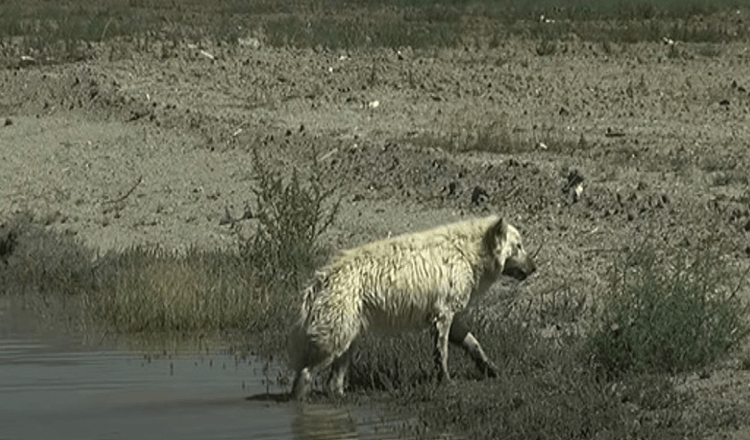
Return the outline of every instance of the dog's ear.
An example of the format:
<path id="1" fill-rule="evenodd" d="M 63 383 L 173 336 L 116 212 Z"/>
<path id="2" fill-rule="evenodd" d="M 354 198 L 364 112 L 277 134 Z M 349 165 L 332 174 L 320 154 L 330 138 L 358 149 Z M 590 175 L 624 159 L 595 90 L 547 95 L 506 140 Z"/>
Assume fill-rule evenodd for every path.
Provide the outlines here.
<path id="1" fill-rule="evenodd" d="M 493 235 L 499 239 L 499 241 L 504 241 L 508 231 L 508 223 L 504 218 L 500 218 L 492 227 L 493 231 Z"/>
<path id="2" fill-rule="evenodd" d="M 499 244 L 503 243 L 506 239 L 508 230 L 508 224 L 504 218 L 499 218 L 491 227 L 487 236 L 489 242 L 490 248 L 495 248 Z"/>

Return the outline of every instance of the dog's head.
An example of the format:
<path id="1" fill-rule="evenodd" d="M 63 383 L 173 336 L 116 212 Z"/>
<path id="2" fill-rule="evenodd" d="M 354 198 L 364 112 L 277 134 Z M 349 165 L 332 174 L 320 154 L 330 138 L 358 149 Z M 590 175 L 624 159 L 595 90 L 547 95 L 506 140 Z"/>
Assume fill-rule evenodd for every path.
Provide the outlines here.
<path id="1" fill-rule="evenodd" d="M 523 280 L 537 270 L 533 260 L 527 253 L 523 245 L 521 237 L 516 228 L 509 224 L 503 219 L 499 219 L 491 228 L 488 234 L 488 243 L 503 275 L 510 276 L 519 280 Z"/>

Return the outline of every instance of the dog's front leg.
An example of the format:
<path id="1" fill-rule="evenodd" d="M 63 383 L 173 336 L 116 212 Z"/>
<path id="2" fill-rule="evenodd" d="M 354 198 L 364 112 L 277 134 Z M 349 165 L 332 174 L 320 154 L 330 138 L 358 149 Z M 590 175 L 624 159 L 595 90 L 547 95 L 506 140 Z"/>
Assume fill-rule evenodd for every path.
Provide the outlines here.
<path id="1" fill-rule="evenodd" d="M 452 343 L 461 346 L 470 356 L 474 361 L 477 367 L 483 375 L 494 378 L 498 376 L 498 369 L 485 353 L 477 339 L 473 335 L 468 328 L 463 322 L 461 313 L 454 316 L 451 326 L 449 340 Z"/>

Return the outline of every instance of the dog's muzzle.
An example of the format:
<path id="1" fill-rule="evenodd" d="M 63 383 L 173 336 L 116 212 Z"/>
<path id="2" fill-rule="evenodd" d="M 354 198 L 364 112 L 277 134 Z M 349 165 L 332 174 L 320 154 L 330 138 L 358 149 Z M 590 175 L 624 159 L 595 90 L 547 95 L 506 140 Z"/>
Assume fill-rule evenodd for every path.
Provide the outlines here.
<path id="1" fill-rule="evenodd" d="M 535 272 L 536 268 L 532 258 L 527 258 L 522 261 L 519 261 L 515 259 L 507 259 L 502 274 L 508 276 L 512 277 L 520 281 L 522 281 Z"/>

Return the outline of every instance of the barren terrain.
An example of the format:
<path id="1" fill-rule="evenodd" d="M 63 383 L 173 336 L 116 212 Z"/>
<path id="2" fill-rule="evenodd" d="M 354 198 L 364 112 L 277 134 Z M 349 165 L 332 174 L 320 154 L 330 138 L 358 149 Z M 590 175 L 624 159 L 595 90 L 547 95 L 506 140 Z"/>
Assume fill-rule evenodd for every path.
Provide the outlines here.
<path id="1" fill-rule="evenodd" d="M 720 244 L 725 265 L 743 269 L 750 264 L 750 43 L 599 43 L 567 38 L 550 53 L 541 50 L 539 41 L 516 36 L 495 44 L 425 49 L 400 47 L 359 50 L 273 48 L 259 39 L 249 44 L 183 43 L 164 51 L 159 41 L 136 45 L 123 41 L 91 45 L 95 55 L 84 61 L 61 64 L 10 60 L 0 76 L 0 220 L 28 211 L 47 227 L 72 233 L 102 252 L 143 243 L 184 250 L 189 247 L 230 248 L 236 245 L 236 229 L 247 235 L 253 231 L 252 150 L 256 148 L 273 167 L 304 167 L 315 156 L 342 197 L 341 213 L 326 239 L 337 248 L 469 217 L 499 212 L 522 230 L 529 249 L 538 251 L 538 275 L 525 283 L 495 290 L 487 303 L 508 304 L 509 289 L 518 307 L 559 295 L 592 304 L 606 287 L 606 271 L 613 255 L 649 236 L 666 245 L 696 250 Z M 678 379 L 696 394 L 695 405 L 717 406 L 750 415 L 750 372 L 734 357 L 711 373 Z M 715 438 L 742 438 L 748 435 L 747 419 L 721 425 Z M 740 9 L 730 19 L 750 22 L 750 12 Z M 562 330 L 559 325 L 544 329 L 552 337 Z"/>

